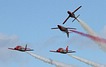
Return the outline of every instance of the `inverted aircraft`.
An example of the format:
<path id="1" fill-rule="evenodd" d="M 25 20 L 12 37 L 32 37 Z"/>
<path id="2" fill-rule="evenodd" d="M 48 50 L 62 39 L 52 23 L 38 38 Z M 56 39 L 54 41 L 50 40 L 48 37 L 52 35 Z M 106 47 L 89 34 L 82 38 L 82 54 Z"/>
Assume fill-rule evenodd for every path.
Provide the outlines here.
<path id="1" fill-rule="evenodd" d="M 59 50 L 53 51 L 55 50 L 50 50 L 50 52 L 62 53 L 63 54 L 71 53 L 75 53 L 77 51 L 69 50 L 68 51 L 68 47 L 67 45 L 66 49 L 62 48 L 57 49 Z"/>
<path id="2" fill-rule="evenodd" d="M 57 25 L 57 27 L 53 28 L 50 29 L 60 29 L 61 31 L 66 33 L 68 38 L 69 38 L 69 29 L 76 30 L 76 28 L 71 28 L 67 27 L 67 28 L 60 25 Z"/>
<path id="3" fill-rule="evenodd" d="M 70 17 L 73 18 L 75 19 L 71 22 L 73 22 L 77 19 L 78 20 L 77 18 L 81 15 L 79 15 L 76 17 L 74 13 L 82 7 L 83 6 L 80 6 L 72 12 L 68 11 L 67 12 L 69 15 L 65 20 L 63 23 L 64 25 L 65 23 Z"/>
<path id="4" fill-rule="evenodd" d="M 19 46 L 14 47 L 16 48 L 9 48 L 7 49 L 15 50 L 23 52 L 28 51 L 33 51 L 33 49 L 27 48 L 27 43 L 25 47 Z"/>

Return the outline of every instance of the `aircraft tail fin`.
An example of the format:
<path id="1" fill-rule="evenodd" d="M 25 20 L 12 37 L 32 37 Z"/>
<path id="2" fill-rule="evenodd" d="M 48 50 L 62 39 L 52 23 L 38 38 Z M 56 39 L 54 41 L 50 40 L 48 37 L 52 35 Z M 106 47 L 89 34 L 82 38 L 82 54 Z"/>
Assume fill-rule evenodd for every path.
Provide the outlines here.
<path id="1" fill-rule="evenodd" d="M 66 52 L 68 52 L 68 45 L 66 48 Z"/>
<path id="2" fill-rule="evenodd" d="M 75 18 L 74 19 L 72 22 L 74 22 L 80 15 L 80 14 Z"/>
<path id="3" fill-rule="evenodd" d="M 67 32 L 67 36 L 69 39 L 69 32 Z"/>
<path id="4" fill-rule="evenodd" d="M 26 52 L 27 49 L 27 45 L 26 43 L 25 50 Z"/>

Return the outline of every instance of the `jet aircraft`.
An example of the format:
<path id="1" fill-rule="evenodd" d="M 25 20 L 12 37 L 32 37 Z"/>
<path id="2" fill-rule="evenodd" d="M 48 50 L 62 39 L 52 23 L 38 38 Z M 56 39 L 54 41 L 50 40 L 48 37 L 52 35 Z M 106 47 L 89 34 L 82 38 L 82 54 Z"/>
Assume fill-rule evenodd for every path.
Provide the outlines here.
<path id="1" fill-rule="evenodd" d="M 76 30 L 76 28 L 71 28 L 67 27 L 67 28 L 60 25 L 56 25 L 58 26 L 55 28 L 50 28 L 53 29 L 59 29 L 67 34 L 68 39 L 69 37 L 69 29 L 73 29 Z"/>
<path id="2" fill-rule="evenodd" d="M 66 49 L 60 48 L 58 50 L 54 51 L 55 50 L 50 50 L 50 52 L 55 52 L 64 54 L 71 53 L 75 53 L 77 51 L 69 50 L 68 51 L 68 47 L 67 45 Z"/>
<path id="3" fill-rule="evenodd" d="M 76 17 L 74 13 L 83 6 L 79 6 L 77 9 L 72 12 L 68 11 L 67 12 L 69 15 L 65 20 L 63 23 L 64 25 L 65 23 L 70 17 L 73 18 L 75 19 L 71 22 L 75 22 L 73 21 L 78 20 L 77 18 L 81 15 L 79 15 Z"/>
<path id="4" fill-rule="evenodd" d="M 7 49 L 15 50 L 23 52 L 28 51 L 33 51 L 33 49 L 27 48 L 27 43 L 25 47 L 19 46 L 14 47 L 16 48 L 9 48 Z"/>

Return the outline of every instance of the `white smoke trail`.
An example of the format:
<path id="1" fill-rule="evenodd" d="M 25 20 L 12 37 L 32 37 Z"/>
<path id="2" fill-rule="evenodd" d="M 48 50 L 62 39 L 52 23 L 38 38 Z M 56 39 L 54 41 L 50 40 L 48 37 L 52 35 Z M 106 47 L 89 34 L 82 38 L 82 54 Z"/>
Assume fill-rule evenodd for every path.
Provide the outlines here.
<path id="1" fill-rule="evenodd" d="M 50 63 L 48 64 L 55 65 L 57 67 L 76 67 L 74 66 L 60 62 L 53 60 L 52 59 L 43 57 L 36 54 L 29 52 L 25 52 L 32 56 L 36 58 L 37 59 L 44 61 L 46 63 Z"/>
<path id="2" fill-rule="evenodd" d="M 78 19 L 78 21 L 83 28 L 88 32 L 88 34 L 95 36 L 98 36 L 86 23 L 80 19 Z M 97 41 L 94 40 L 95 44 L 96 42 L 100 48 L 104 51 L 106 51 L 106 44 L 101 42 Z"/>
<path id="3" fill-rule="evenodd" d="M 85 22 L 78 18 L 78 21 L 83 28 L 88 32 L 86 33 L 96 36 L 98 35 L 88 26 Z"/>
<path id="4" fill-rule="evenodd" d="M 80 57 L 69 54 L 68 55 L 80 61 L 85 63 L 94 67 L 105 67 L 105 65 L 99 64 L 88 60 Z"/>

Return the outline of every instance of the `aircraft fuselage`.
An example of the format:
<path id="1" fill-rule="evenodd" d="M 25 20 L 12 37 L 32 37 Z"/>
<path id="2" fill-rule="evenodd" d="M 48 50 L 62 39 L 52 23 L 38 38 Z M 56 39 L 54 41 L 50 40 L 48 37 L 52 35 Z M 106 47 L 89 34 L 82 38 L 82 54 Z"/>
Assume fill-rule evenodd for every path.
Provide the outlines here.
<path id="1" fill-rule="evenodd" d="M 67 33 L 68 31 L 68 29 L 62 26 L 58 25 L 58 28 L 62 31 Z"/>
<path id="2" fill-rule="evenodd" d="M 66 12 L 69 14 L 69 17 L 76 18 L 74 13 L 73 13 L 69 11 Z"/>

